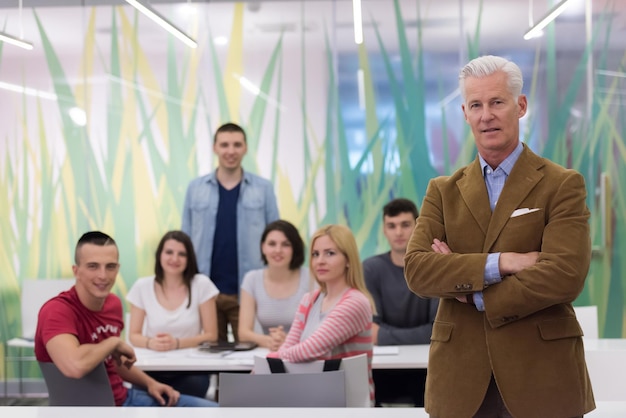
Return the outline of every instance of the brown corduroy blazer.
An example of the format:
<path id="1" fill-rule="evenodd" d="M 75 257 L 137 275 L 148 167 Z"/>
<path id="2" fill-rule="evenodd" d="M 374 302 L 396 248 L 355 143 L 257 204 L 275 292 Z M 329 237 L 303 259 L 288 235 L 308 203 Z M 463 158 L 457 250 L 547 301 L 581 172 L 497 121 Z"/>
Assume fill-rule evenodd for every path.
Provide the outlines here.
<path id="1" fill-rule="evenodd" d="M 582 291 L 590 262 L 591 248 L 584 179 L 579 173 L 564 168 L 538 156 L 525 146 L 510 174 L 492 214 L 479 159 L 450 176 L 433 179 L 430 183 L 405 258 L 405 275 L 409 288 L 420 296 L 441 298 L 432 333 L 427 379 L 425 406 L 428 413 L 437 418 L 472 417 L 483 401 L 492 373 L 510 414 L 520 418 L 554 418 L 579 416 L 594 409 L 595 405 L 584 357 L 582 334 L 571 304 Z M 526 252 L 540 251 L 536 265 L 516 274 L 503 277 L 501 282 L 485 288 L 483 279 L 487 254 L 498 252 Z M 474 305 L 459 302 L 455 297 L 483 290 L 485 312 L 479 312 Z M 445 241 L 454 254 L 437 254 L 430 248 L 434 238 Z M 511 217 L 516 209 L 538 209 L 522 215 Z"/>

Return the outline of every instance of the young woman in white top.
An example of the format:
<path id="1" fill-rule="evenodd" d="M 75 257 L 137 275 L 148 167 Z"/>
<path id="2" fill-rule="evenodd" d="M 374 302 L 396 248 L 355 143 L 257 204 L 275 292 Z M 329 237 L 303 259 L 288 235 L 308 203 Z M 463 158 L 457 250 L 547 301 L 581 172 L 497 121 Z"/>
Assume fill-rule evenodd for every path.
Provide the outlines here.
<path id="1" fill-rule="evenodd" d="M 138 279 L 129 291 L 126 298 L 131 304 L 129 332 L 129 340 L 135 346 L 160 351 L 166 351 L 195 346 L 204 341 L 217 341 L 216 297 L 219 292 L 217 288 L 207 276 L 199 273 L 192 243 L 188 235 L 181 231 L 168 231 L 161 240 L 156 251 L 155 275 Z M 180 392 L 204 398 L 209 384 L 209 377 L 208 373 L 154 372 L 156 378 L 171 385 Z"/>
<path id="2" fill-rule="evenodd" d="M 285 220 L 278 220 L 267 225 L 261 237 L 261 255 L 266 268 L 250 271 L 244 276 L 240 293 L 240 308 L 238 334 L 240 340 L 253 342 L 272 351 L 278 350 L 284 340 L 292 321 L 300 300 L 304 294 L 311 290 L 308 269 L 302 267 L 305 257 L 304 244 L 295 226 Z M 254 328 L 257 320 L 261 327 L 262 333 Z"/>

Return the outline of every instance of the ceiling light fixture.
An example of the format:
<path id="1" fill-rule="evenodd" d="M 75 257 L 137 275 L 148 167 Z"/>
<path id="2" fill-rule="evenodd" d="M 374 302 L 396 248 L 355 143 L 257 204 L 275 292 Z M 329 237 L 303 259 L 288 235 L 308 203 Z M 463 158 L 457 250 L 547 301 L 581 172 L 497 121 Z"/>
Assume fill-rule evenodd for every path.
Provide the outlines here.
<path id="1" fill-rule="evenodd" d="M 355 43 L 359 45 L 363 43 L 363 32 L 362 17 L 361 0 L 353 0 L 353 19 L 354 31 Z"/>
<path id="2" fill-rule="evenodd" d="M 22 48 L 28 50 L 32 50 L 33 48 L 33 44 L 31 43 L 17 38 L 2 32 L 0 32 L 0 41 L 2 41 Z"/>
<path id="3" fill-rule="evenodd" d="M 563 0 L 550 10 L 547 15 L 542 18 L 538 23 L 533 26 L 524 34 L 523 38 L 526 40 L 539 36 L 544 28 L 558 17 L 569 5 L 572 0 Z"/>
<path id="4" fill-rule="evenodd" d="M 1 89 L 17 93 L 54 101 L 58 100 L 56 94 L 28 87 L 21 86 L 16 84 L 0 81 L 0 89 Z"/>
<path id="5" fill-rule="evenodd" d="M 364 72 L 362 68 L 357 69 L 357 77 L 358 97 L 359 109 L 364 110 L 365 110 L 366 106 L 365 91 L 365 87 Z"/>
<path id="6" fill-rule="evenodd" d="M 176 37 L 188 46 L 192 48 L 197 48 L 197 42 L 177 27 L 170 22 L 149 6 L 144 4 L 137 0 L 125 0 L 127 2 L 156 23 Z"/>
<path id="7" fill-rule="evenodd" d="M 609 70 L 605 70 L 599 69 L 595 71 L 597 75 L 607 76 L 612 77 L 626 78 L 626 74 L 625 72 L 621 72 Z"/>
<path id="8" fill-rule="evenodd" d="M 28 50 L 33 50 L 33 44 L 29 42 L 23 40 L 22 14 L 22 0 L 19 0 L 19 9 L 20 31 L 20 38 L 15 37 L 0 31 L 0 41 L 2 41 L 22 48 Z"/>
<path id="9" fill-rule="evenodd" d="M 529 8 L 528 17 L 529 21 L 528 23 L 529 27 L 533 27 L 535 23 L 534 22 L 534 0 L 529 0 Z M 537 31 L 533 37 L 539 37 L 543 36 L 543 31 Z"/>
<path id="10" fill-rule="evenodd" d="M 282 104 L 262 91 L 260 87 L 256 85 L 251 81 L 244 76 L 242 76 L 236 73 L 232 73 L 233 77 L 238 80 L 241 86 L 248 91 L 254 95 L 260 97 L 268 103 L 274 106 L 284 113 L 288 109 Z"/>

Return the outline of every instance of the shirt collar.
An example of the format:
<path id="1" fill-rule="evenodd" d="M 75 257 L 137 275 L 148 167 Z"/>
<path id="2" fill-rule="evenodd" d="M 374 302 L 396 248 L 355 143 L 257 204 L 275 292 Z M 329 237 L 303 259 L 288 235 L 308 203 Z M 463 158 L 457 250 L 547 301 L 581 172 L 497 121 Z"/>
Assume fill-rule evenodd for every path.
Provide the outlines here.
<path id="1" fill-rule="evenodd" d="M 497 168 L 502 169 L 506 176 L 508 176 L 520 155 L 523 150 L 523 145 L 521 141 L 520 141 L 517 146 L 510 155 L 506 157 Z M 486 168 L 488 164 L 479 153 L 479 158 L 483 175 L 484 175 Z"/>
<path id="2" fill-rule="evenodd" d="M 213 182 L 217 182 L 216 174 L 217 172 L 217 167 L 216 169 L 209 173 L 206 180 L 209 183 Z M 242 168 L 242 182 L 249 183 L 250 183 L 250 178 L 246 171 Z"/>

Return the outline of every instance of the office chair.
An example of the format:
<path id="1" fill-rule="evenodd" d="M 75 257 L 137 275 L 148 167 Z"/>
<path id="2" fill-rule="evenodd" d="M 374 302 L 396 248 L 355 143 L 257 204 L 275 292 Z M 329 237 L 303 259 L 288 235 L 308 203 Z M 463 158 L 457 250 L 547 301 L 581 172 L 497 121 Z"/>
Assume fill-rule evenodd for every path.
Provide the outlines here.
<path id="1" fill-rule="evenodd" d="M 346 407 L 345 380 L 345 373 L 342 369 L 336 371 L 301 374 L 284 373 L 280 374 L 255 374 L 219 373 L 219 407 Z"/>
<path id="2" fill-rule="evenodd" d="M 48 389 L 50 406 L 115 406 L 113 394 L 104 363 L 101 363 L 89 373 L 80 379 L 69 378 L 62 374 L 55 364 L 51 362 L 38 362 Z"/>
<path id="3" fill-rule="evenodd" d="M 9 339 L 6 343 L 4 354 L 4 390 L 6 399 L 8 392 L 8 364 L 14 362 L 18 362 L 19 380 L 19 388 L 20 396 L 23 396 L 23 362 L 35 361 L 35 357 L 31 354 L 34 347 L 34 338 L 37 324 L 38 314 L 41 307 L 46 301 L 62 292 L 71 288 L 76 281 L 73 279 L 26 279 L 22 281 L 20 300 L 21 306 L 21 321 L 22 327 L 20 336 Z M 12 350 L 17 350 L 18 354 L 13 356 L 10 352 Z"/>
<path id="4" fill-rule="evenodd" d="M 219 380 L 219 406 L 258 406 L 299 407 L 313 406 L 326 407 L 371 407 L 369 387 L 368 362 L 366 354 L 362 354 L 357 356 L 342 358 L 337 371 L 329 371 L 326 361 L 317 361 L 302 363 L 282 362 L 284 373 L 273 372 L 267 358 L 255 357 L 254 374 L 237 375 L 221 373 Z"/>

